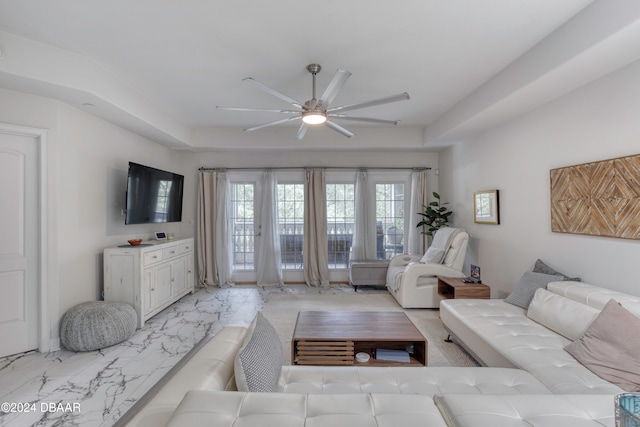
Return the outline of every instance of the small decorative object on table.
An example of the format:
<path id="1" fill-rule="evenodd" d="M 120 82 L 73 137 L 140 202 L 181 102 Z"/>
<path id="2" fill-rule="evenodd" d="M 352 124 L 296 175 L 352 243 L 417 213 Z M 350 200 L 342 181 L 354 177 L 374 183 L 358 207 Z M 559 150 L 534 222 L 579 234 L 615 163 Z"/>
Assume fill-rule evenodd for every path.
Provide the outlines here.
<path id="1" fill-rule="evenodd" d="M 470 266 L 470 278 L 477 283 L 480 284 L 482 283 L 481 278 L 481 272 L 480 267 L 472 264 Z"/>
<path id="2" fill-rule="evenodd" d="M 370 360 L 370 356 L 368 353 L 364 352 L 358 352 L 355 357 L 357 362 L 364 363 L 368 362 Z"/>
<path id="3" fill-rule="evenodd" d="M 132 246 L 137 246 L 141 244 L 142 243 L 142 239 L 131 239 L 127 241 Z"/>
<path id="4" fill-rule="evenodd" d="M 615 396 L 615 418 L 617 427 L 640 427 L 640 393 L 622 393 Z"/>

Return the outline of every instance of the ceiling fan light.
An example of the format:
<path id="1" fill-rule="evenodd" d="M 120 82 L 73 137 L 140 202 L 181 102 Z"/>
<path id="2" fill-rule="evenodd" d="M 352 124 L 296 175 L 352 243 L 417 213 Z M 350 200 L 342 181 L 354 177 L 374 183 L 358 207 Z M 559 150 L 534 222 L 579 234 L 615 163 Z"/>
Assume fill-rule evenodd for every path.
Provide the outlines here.
<path id="1" fill-rule="evenodd" d="M 307 111 L 302 113 L 302 121 L 307 124 L 311 125 L 321 124 L 327 121 L 326 113 L 322 111 L 316 110 Z"/>

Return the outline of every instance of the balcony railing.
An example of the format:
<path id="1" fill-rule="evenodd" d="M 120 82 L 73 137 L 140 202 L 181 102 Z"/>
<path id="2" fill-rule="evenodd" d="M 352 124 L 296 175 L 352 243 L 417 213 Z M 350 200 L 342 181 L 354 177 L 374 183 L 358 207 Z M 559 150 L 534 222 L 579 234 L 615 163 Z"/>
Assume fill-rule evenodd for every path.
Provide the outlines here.
<path id="1" fill-rule="evenodd" d="M 350 259 L 354 224 L 350 223 L 328 224 L 328 252 L 329 264 L 331 268 L 348 268 Z M 280 223 L 279 228 L 283 268 L 288 269 L 302 269 L 303 259 L 303 250 L 304 228 L 302 223 L 294 222 L 290 223 Z M 256 233 L 253 224 L 235 224 L 233 238 L 234 250 L 234 265 L 236 269 L 250 270 L 254 269 L 254 254 Z M 394 235 L 389 233 L 385 234 L 385 228 L 379 221 L 377 229 L 376 243 L 378 259 L 384 259 L 403 252 L 401 234 Z M 402 233 L 401 229 L 395 233 Z"/>

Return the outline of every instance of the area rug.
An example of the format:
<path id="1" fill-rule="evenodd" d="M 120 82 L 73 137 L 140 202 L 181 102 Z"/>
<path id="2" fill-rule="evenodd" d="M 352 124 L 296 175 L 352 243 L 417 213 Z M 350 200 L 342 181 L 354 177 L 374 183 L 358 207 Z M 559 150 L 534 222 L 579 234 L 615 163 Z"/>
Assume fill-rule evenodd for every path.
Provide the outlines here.
<path id="1" fill-rule="evenodd" d="M 318 311 L 403 311 L 426 338 L 428 342 L 428 366 L 478 366 L 477 362 L 460 347 L 454 343 L 444 341 L 448 335 L 443 326 L 437 309 L 402 309 L 389 293 L 380 294 L 334 295 L 277 295 L 271 296 L 264 306 L 263 315 L 271 322 L 278 333 L 284 349 L 284 364 L 291 364 L 290 347 L 298 312 L 311 310 Z"/>

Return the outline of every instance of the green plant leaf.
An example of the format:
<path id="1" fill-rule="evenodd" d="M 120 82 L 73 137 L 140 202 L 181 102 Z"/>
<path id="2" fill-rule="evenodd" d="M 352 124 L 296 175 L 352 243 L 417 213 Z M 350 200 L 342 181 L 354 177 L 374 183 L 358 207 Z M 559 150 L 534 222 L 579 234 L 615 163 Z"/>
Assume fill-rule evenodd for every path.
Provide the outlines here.
<path id="1" fill-rule="evenodd" d="M 424 211 L 418 213 L 423 218 L 417 225 L 418 228 L 422 228 L 421 234 L 431 236 L 439 229 L 448 225 L 449 217 L 454 213 L 445 206 L 449 202 L 441 202 L 439 193 L 433 191 L 433 195 L 436 201 L 431 202 L 427 205 L 423 205 Z"/>

